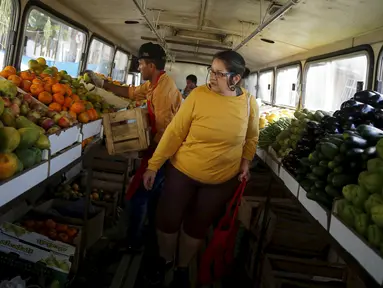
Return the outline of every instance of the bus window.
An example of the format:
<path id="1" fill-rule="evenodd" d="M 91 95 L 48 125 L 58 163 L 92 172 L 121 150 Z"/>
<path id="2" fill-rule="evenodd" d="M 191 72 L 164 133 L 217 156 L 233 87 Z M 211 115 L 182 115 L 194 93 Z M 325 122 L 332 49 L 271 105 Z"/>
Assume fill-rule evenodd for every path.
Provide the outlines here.
<path id="1" fill-rule="evenodd" d="M 376 82 L 376 91 L 377 91 L 381 93 L 383 92 L 383 46 L 379 54 L 377 71 Z"/>
<path id="2" fill-rule="evenodd" d="M 112 79 L 115 80 L 122 82 L 124 82 L 125 78 L 125 76 L 128 66 L 127 68 L 129 55 L 121 51 L 117 50 L 115 56 L 113 68 L 112 73 Z"/>
<path id="3" fill-rule="evenodd" d="M 309 63 L 306 64 L 305 77 L 304 107 L 308 109 L 316 110 L 320 109 L 328 111 L 334 111 L 338 109 L 343 102 L 353 97 L 356 91 L 358 81 L 362 81 L 364 84 L 363 88 L 366 89 L 367 85 L 368 57 L 366 53 L 360 52 L 360 53 L 344 56 L 340 58 L 321 60 Z"/>
<path id="4" fill-rule="evenodd" d="M 249 75 L 247 79 L 245 79 L 245 89 L 247 89 L 250 94 L 256 97 L 257 96 L 256 94 L 257 90 L 256 92 L 257 85 L 258 75 L 257 73 L 253 73 Z"/>
<path id="5" fill-rule="evenodd" d="M 291 66 L 277 69 L 276 79 L 276 83 L 275 104 L 277 105 L 281 105 L 295 107 L 298 101 L 298 89 L 300 73 L 300 68 L 299 64 L 294 66 Z"/>
<path id="6" fill-rule="evenodd" d="M 41 57 L 46 58 L 46 65 L 56 67 L 60 70 L 64 70 L 73 77 L 78 77 L 82 55 L 85 49 L 86 41 L 86 34 L 83 32 L 59 20 L 47 12 L 34 8 L 29 13 L 26 24 L 24 48 L 21 64 L 21 70 L 27 70 L 29 60 Z"/>
<path id="7" fill-rule="evenodd" d="M 16 4 L 17 4 L 15 0 L 0 0 L 0 70 L 4 69 L 6 58 L 6 53 L 9 53 L 10 44 L 9 41 L 10 34 L 13 29 L 12 25 L 15 21 L 16 13 Z"/>
<path id="8" fill-rule="evenodd" d="M 102 74 L 106 76 L 109 75 L 113 59 L 114 48 L 98 39 L 92 39 L 92 40 L 88 54 L 87 70 L 91 70 Z"/>
<path id="9" fill-rule="evenodd" d="M 272 103 L 272 95 L 274 71 L 272 70 L 268 70 L 270 71 L 262 72 L 260 74 L 259 84 L 258 97 L 264 102 L 270 104 Z"/>

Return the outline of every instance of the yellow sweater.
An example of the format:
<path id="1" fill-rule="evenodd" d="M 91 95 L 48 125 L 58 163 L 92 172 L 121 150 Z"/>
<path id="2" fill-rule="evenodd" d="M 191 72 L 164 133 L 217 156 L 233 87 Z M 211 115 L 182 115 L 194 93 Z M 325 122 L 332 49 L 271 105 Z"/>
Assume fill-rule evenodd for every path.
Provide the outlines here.
<path id="1" fill-rule="evenodd" d="M 167 128 L 153 156 L 149 162 L 148 170 L 156 171 L 169 159 L 178 170 L 197 181 L 208 184 L 217 184 L 225 182 L 238 174 L 242 157 L 251 161 L 256 151 L 259 133 L 259 108 L 254 97 L 249 95 L 244 89 L 242 95 L 235 97 L 222 96 L 212 91 L 205 85 L 194 89 L 182 104 L 180 109 Z"/>

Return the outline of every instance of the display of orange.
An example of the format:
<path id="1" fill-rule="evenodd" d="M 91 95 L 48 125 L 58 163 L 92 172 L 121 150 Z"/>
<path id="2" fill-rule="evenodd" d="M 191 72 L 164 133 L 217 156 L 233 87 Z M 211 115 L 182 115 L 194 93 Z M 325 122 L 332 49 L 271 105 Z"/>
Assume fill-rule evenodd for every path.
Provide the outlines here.
<path id="1" fill-rule="evenodd" d="M 59 103 L 55 102 L 53 102 L 48 106 L 49 108 L 49 109 L 57 112 L 61 112 L 62 111 L 62 107 Z"/>
<path id="2" fill-rule="evenodd" d="M 44 86 L 40 84 L 32 84 L 30 87 L 30 91 L 32 95 L 37 97 L 39 94 L 45 91 L 44 88 Z"/>
<path id="3" fill-rule="evenodd" d="M 72 98 L 70 97 L 65 97 L 64 102 L 64 107 L 70 108 L 74 102 Z"/>
<path id="4" fill-rule="evenodd" d="M 52 85 L 50 84 L 45 84 L 44 86 L 44 90 L 47 92 L 52 93 Z"/>
<path id="5" fill-rule="evenodd" d="M 77 101 L 75 102 L 74 102 L 70 108 L 70 110 L 76 113 L 77 114 L 79 114 L 85 111 L 85 107 L 83 103 L 81 101 Z"/>
<path id="6" fill-rule="evenodd" d="M 22 80 L 20 86 L 20 88 L 26 92 L 30 92 L 30 88 L 32 84 L 32 82 L 28 80 Z"/>
<path id="7" fill-rule="evenodd" d="M 22 81 L 22 80 L 19 76 L 15 75 L 10 75 L 8 78 L 8 80 L 13 82 L 16 86 L 20 87 L 20 85 Z"/>
<path id="8" fill-rule="evenodd" d="M 11 71 L 4 70 L 0 72 L 0 76 L 6 78 L 7 80 L 9 76 L 14 75 L 9 72 Z"/>
<path id="9" fill-rule="evenodd" d="M 74 101 L 80 101 L 81 100 L 79 96 L 75 94 L 72 94 L 71 97 L 73 100 Z"/>
<path id="10" fill-rule="evenodd" d="M 66 89 L 65 86 L 59 83 L 57 83 L 53 85 L 52 88 L 52 92 L 56 94 L 57 93 L 59 93 L 63 95 L 66 93 Z"/>
<path id="11" fill-rule="evenodd" d="M 52 95 L 48 92 L 44 91 L 40 93 L 39 92 L 38 99 L 38 100 L 44 104 L 48 105 L 49 104 L 51 103 L 53 99 L 52 100 Z"/>
<path id="12" fill-rule="evenodd" d="M 16 71 L 17 72 L 15 67 L 11 66 L 6 66 L 3 70 L 3 71 L 7 71 L 11 74 L 9 75 L 16 75 Z"/>
<path id="13" fill-rule="evenodd" d="M 61 105 L 64 105 L 65 101 L 65 99 L 63 95 L 59 93 L 55 93 L 54 95 L 53 93 L 53 101 Z"/>
<path id="14" fill-rule="evenodd" d="M 32 84 L 44 85 L 44 82 L 40 79 L 36 78 L 32 80 Z"/>
<path id="15" fill-rule="evenodd" d="M 32 81 L 34 78 L 32 74 L 28 71 L 23 71 L 19 73 L 20 77 L 24 80 L 27 80 Z"/>
<path id="16" fill-rule="evenodd" d="M 83 112 L 79 114 L 78 117 L 77 116 L 79 122 L 82 123 L 88 123 L 90 119 L 89 120 L 89 116 L 87 112 Z"/>
<path id="17" fill-rule="evenodd" d="M 77 120 L 77 114 L 75 112 L 71 111 L 69 111 L 69 115 L 74 119 L 72 120 Z"/>

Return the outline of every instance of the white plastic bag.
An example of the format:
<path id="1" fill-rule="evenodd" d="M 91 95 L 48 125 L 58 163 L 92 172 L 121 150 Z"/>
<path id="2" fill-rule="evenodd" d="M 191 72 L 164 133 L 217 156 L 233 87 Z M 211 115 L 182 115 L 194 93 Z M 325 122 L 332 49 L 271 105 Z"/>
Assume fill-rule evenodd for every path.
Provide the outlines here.
<path id="1" fill-rule="evenodd" d="M 0 288 L 26 288 L 26 282 L 19 276 L 18 276 L 8 281 L 2 281 L 0 284 Z"/>

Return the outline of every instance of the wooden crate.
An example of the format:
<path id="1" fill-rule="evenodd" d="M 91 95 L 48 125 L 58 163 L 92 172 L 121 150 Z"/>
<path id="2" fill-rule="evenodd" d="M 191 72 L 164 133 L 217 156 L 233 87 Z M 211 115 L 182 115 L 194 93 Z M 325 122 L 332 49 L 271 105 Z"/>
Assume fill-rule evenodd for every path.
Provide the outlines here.
<path id="1" fill-rule="evenodd" d="M 127 110 L 103 115 L 103 121 L 104 131 L 106 138 L 106 144 L 109 155 L 115 155 L 124 153 L 144 150 L 148 148 L 150 144 L 149 127 L 148 122 L 147 111 L 141 108 L 137 108 L 133 110 Z"/>

